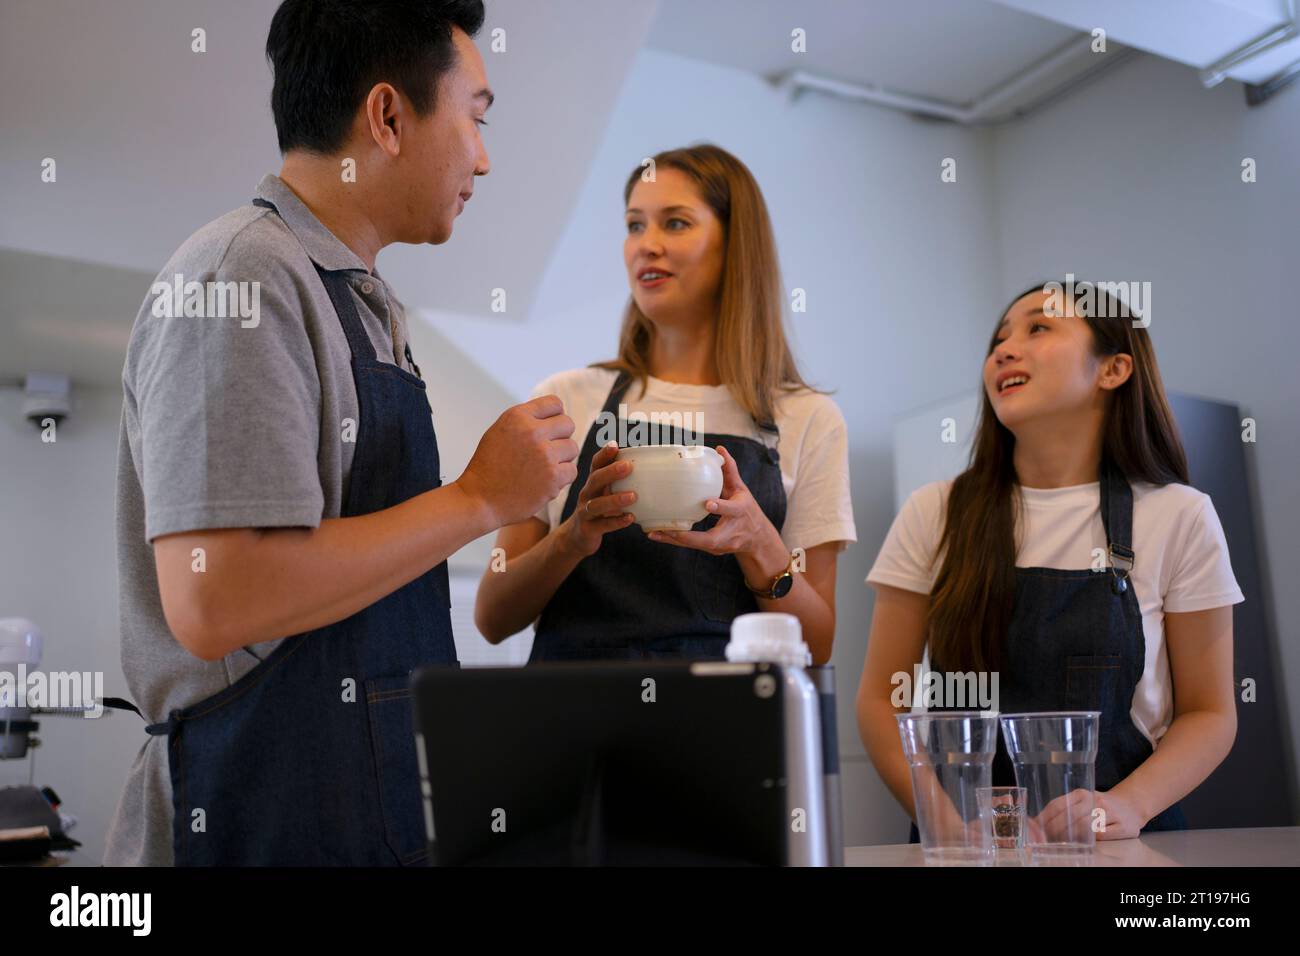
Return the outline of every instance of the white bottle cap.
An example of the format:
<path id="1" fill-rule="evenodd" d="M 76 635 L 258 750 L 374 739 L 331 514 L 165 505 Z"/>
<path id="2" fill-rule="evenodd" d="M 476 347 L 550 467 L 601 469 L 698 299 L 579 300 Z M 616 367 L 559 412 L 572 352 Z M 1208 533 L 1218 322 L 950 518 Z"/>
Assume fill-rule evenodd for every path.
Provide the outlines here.
<path id="1" fill-rule="evenodd" d="M 806 667 L 811 665 L 811 653 L 803 640 L 799 618 L 789 613 L 757 612 L 740 615 L 733 620 L 728 644 L 725 649 L 726 660 L 736 662 L 768 662 L 790 667 Z"/>

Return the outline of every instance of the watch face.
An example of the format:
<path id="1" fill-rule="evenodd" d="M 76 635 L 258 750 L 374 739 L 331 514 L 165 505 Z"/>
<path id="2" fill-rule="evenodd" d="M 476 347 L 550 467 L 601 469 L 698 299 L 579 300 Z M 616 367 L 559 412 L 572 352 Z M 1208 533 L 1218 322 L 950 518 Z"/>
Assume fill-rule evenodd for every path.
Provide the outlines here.
<path id="1" fill-rule="evenodd" d="M 788 572 L 777 580 L 772 589 L 774 598 L 780 598 L 788 594 L 793 585 L 793 577 L 792 573 Z"/>

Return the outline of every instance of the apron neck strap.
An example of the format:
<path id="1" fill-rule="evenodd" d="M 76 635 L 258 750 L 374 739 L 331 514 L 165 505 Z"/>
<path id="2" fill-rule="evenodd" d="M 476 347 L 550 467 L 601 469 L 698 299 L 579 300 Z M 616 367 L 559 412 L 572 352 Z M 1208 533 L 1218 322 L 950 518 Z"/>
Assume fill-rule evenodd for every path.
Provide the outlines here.
<path id="1" fill-rule="evenodd" d="M 1135 560 L 1135 554 L 1132 548 L 1132 513 L 1133 499 L 1131 486 L 1116 464 L 1108 457 L 1104 457 L 1100 472 L 1101 514 L 1108 541 L 1111 563 L 1118 567 L 1132 567 Z"/>
<path id="2" fill-rule="evenodd" d="M 625 370 L 618 370 L 615 380 L 607 397 L 602 411 L 612 414 L 617 415 L 619 405 L 625 396 L 632 380 L 631 376 Z"/>
<path id="3" fill-rule="evenodd" d="M 331 300 L 344 331 L 348 339 L 353 359 L 373 361 L 377 358 L 373 345 L 363 327 L 354 301 L 350 284 L 344 276 L 345 270 L 337 271 L 327 270 L 313 263 Z"/>

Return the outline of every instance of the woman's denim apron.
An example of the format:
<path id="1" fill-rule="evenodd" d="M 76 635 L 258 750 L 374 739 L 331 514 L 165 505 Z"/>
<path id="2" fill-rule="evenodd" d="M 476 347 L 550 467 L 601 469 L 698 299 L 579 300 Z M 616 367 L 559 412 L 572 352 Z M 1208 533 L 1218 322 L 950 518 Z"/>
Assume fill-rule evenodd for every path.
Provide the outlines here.
<path id="1" fill-rule="evenodd" d="M 650 540 L 635 524 L 604 535 L 600 548 L 581 562 L 557 590 L 540 615 L 530 662 L 559 660 L 722 659 L 733 618 L 759 608 L 734 555 L 716 555 Z M 699 443 L 711 447 L 723 444 L 735 460 L 742 479 L 773 526 L 780 530 L 785 519 L 786 499 L 776 447 L 754 439 L 706 432 Z M 579 494 L 591 470 L 602 422 L 614 421 L 632 378 L 620 371 L 598 417 L 589 430 L 579 455 L 577 476 L 569 490 L 560 520 L 567 520 L 575 511 Z M 692 527 L 697 531 L 708 531 L 718 522 L 718 515 L 710 515 Z M 684 443 L 678 427 L 659 429 L 672 435 L 664 443 Z M 775 424 L 767 423 L 761 428 L 775 434 Z"/>
<path id="2" fill-rule="evenodd" d="M 1109 545 L 1108 568 L 1104 571 L 1016 568 L 1016 602 L 999 673 L 999 709 L 1002 714 L 1071 710 L 1100 710 L 1099 745 L 1095 771 L 1095 789 L 1105 792 L 1117 785 L 1153 753 L 1152 746 L 1130 717 L 1133 697 L 1145 665 L 1145 642 L 1140 607 L 1128 573 L 1135 561 L 1132 543 L 1132 490 L 1114 463 L 1105 463 L 1100 471 L 1100 510 Z M 993 786 L 1015 786 L 1014 770 L 1000 730 L 992 777 Z M 1146 823 L 1141 832 L 1186 829 L 1186 820 L 1177 802 Z M 931 669 L 942 675 L 944 667 L 931 660 Z M 917 829 L 913 823 L 912 842 L 918 842 Z"/>

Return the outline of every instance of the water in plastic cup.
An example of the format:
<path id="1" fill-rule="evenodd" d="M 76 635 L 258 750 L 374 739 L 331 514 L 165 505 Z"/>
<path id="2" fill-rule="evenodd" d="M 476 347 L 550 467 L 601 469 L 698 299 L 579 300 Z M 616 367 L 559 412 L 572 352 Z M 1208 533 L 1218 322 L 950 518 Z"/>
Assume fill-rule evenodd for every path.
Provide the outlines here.
<path id="1" fill-rule="evenodd" d="M 1071 712 L 1045 712 L 1001 715 L 1001 726 L 1018 785 L 1026 790 L 1026 825 L 1025 842 L 1032 856 L 1087 854 L 1096 846 L 1093 826 L 1095 762 L 1097 757 L 1100 713 L 1096 711 Z"/>
<path id="2" fill-rule="evenodd" d="M 948 711 L 933 713 L 912 713 L 897 716 L 904 752 L 910 767 L 918 830 L 927 864 L 965 864 L 992 865 L 993 854 L 991 807 L 980 805 L 979 791 L 990 787 L 997 736 L 997 713 L 993 711 Z"/>

